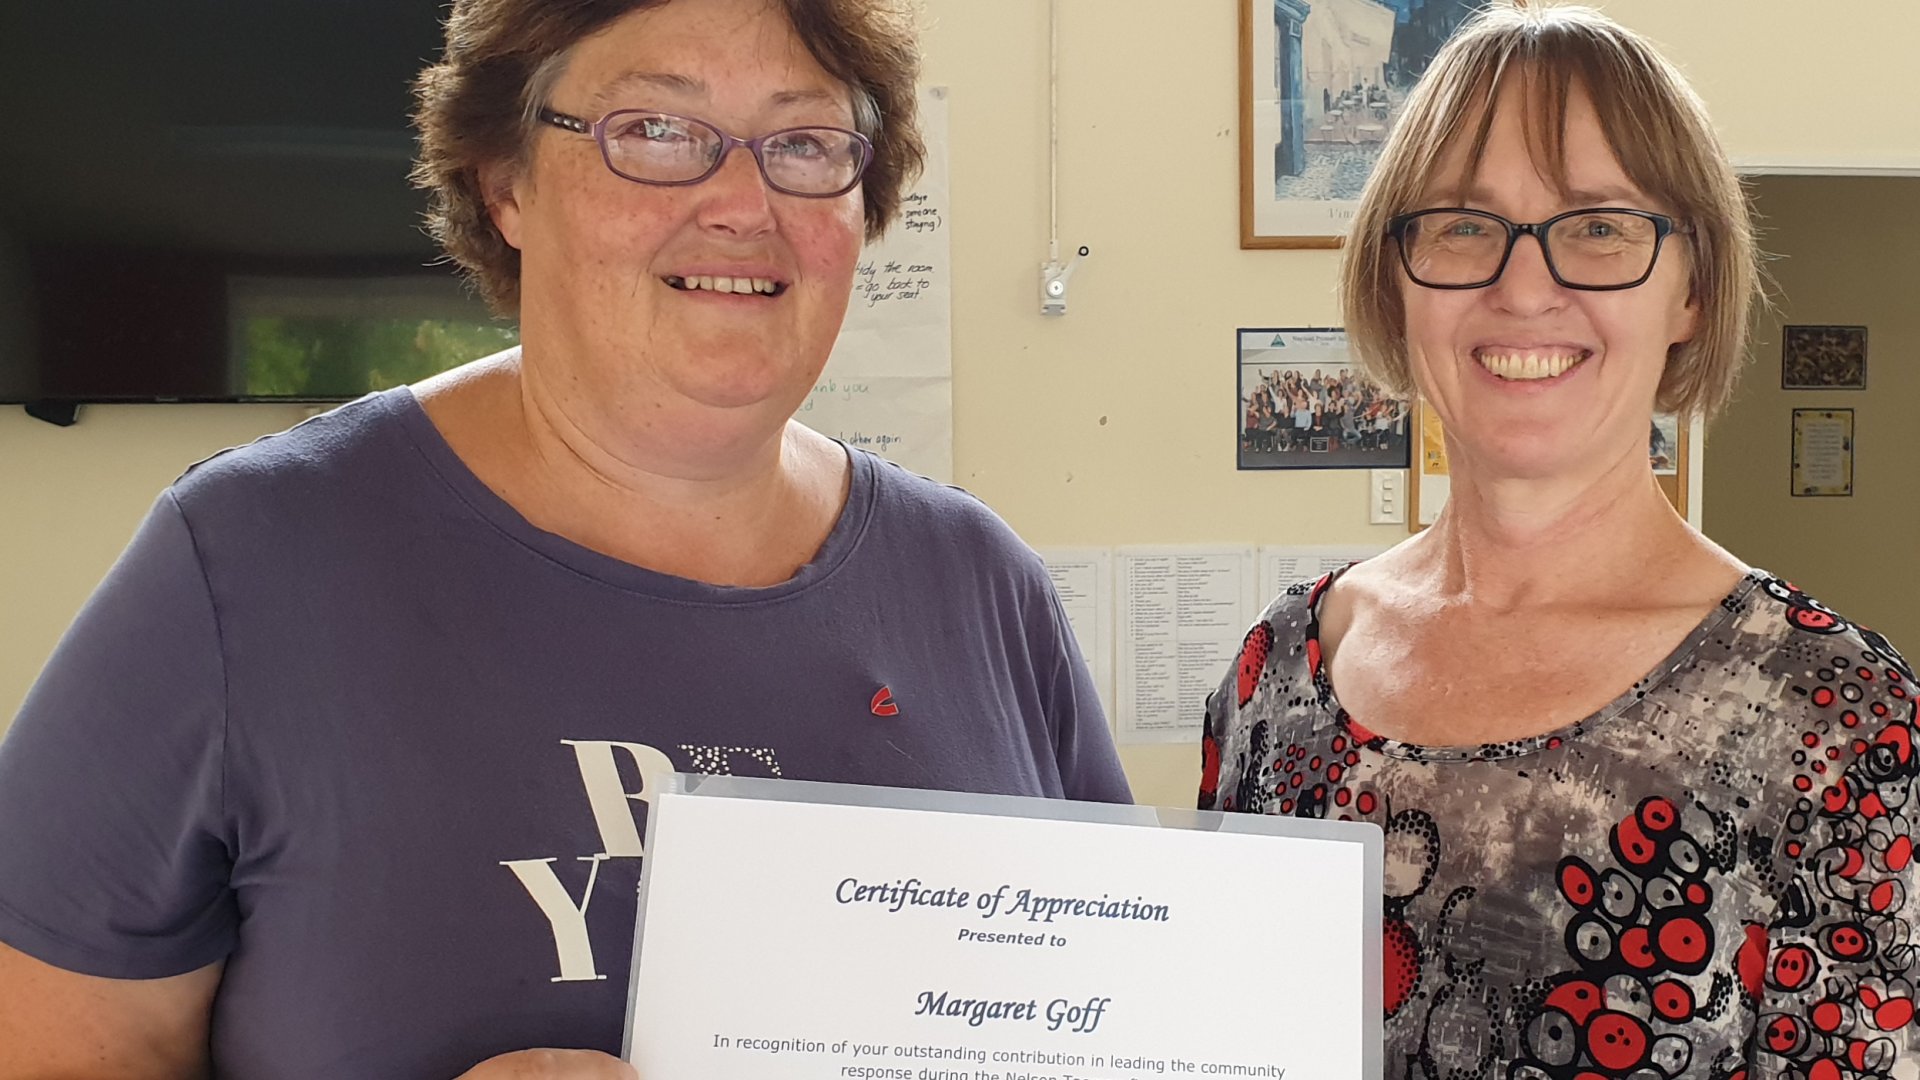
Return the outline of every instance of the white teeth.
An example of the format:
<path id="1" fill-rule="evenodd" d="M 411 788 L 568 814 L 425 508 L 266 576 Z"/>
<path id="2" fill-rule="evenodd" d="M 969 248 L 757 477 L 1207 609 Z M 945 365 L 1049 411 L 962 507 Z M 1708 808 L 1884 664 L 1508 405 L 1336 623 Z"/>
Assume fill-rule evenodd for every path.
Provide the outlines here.
<path id="1" fill-rule="evenodd" d="M 688 291 L 711 291 L 726 294 L 761 294 L 772 296 L 778 292 L 779 285 L 770 279 L 741 277 L 711 276 L 681 277 L 670 276 L 665 279 L 670 285 Z"/>
<path id="2" fill-rule="evenodd" d="M 1556 378 L 1565 373 L 1585 358 L 1583 354 L 1554 353 L 1550 354 L 1530 353 L 1523 354 L 1509 353 L 1480 352 L 1475 355 L 1478 362 L 1491 373 L 1503 379 L 1515 381 L 1529 381 Z"/>

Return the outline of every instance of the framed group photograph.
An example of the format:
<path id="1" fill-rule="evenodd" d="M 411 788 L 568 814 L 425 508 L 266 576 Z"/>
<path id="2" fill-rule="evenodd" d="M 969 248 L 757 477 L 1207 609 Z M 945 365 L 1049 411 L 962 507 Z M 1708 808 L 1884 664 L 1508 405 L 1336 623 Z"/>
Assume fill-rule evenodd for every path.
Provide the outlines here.
<path id="1" fill-rule="evenodd" d="M 1407 468 L 1409 458 L 1408 409 L 1363 377 L 1351 359 L 1345 332 L 1335 329 L 1245 328 L 1236 331 L 1238 401 L 1236 409 L 1237 467 L 1242 470 Z"/>
<path id="2" fill-rule="evenodd" d="M 1479 5 L 1477 0 L 1237 0 L 1241 5 L 1240 57 L 1242 248 L 1338 247 L 1359 197 L 1408 94 L 1444 42 Z"/>
<path id="3" fill-rule="evenodd" d="M 1847 389 L 1862 390 L 1866 388 L 1867 328 L 1863 326 L 1788 326 L 1783 327 L 1782 360 L 1782 389 Z"/>

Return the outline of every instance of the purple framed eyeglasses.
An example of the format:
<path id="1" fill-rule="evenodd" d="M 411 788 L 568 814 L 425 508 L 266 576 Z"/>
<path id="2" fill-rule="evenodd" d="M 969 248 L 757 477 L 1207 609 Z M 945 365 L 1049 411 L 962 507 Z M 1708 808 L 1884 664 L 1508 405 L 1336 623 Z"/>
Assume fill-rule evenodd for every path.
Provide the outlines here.
<path id="1" fill-rule="evenodd" d="M 588 135 L 598 143 L 606 166 L 616 175 L 638 183 L 666 186 L 699 184 L 715 174 L 735 147 L 744 147 L 752 153 L 767 184 L 776 191 L 803 198 L 831 198 L 844 195 L 858 185 L 873 156 L 872 142 L 857 132 L 833 127 L 813 126 L 784 129 L 749 139 L 737 138 L 704 121 L 661 112 L 629 109 L 615 110 L 592 122 L 544 107 L 536 113 L 539 120 L 573 133 Z"/>

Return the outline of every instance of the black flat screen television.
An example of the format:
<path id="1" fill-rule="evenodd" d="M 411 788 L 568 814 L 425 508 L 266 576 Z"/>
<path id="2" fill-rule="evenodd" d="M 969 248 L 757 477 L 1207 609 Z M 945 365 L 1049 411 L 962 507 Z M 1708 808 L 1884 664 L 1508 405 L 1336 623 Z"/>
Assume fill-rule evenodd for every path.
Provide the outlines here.
<path id="1" fill-rule="evenodd" d="M 411 79 L 440 49 L 442 6 L 434 0 L 177 0 L 156 4 L 112 0 L 0 2 L 0 291 L 0 402 L 335 401 L 406 382 L 513 344 L 513 325 L 491 318 L 420 228 L 425 199 L 406 180 L 415 145 L 408 123 Z"/>

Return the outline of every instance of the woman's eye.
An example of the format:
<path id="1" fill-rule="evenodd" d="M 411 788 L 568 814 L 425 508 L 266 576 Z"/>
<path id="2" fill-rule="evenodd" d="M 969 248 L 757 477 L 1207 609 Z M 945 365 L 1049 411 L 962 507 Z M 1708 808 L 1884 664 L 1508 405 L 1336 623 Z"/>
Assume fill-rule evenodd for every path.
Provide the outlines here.
<path id="1" fill-rule="evenodd" d="M 804 159 L 824 156 L 827 152 L 820 138 L 807 135 L 789 135 L 772 144 L 769 149 L 783 156 Z"/>
<path id="2" fill-rule="evenodd" d="M 625 125 L 615 132 L 616 137 L 623 140 L 629 139 L 651 143 L 674 143 L 688 141 L 692 136 L 684 125 L 661 118 L 642 118 Z"/>

